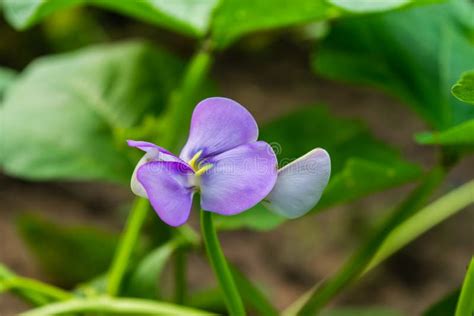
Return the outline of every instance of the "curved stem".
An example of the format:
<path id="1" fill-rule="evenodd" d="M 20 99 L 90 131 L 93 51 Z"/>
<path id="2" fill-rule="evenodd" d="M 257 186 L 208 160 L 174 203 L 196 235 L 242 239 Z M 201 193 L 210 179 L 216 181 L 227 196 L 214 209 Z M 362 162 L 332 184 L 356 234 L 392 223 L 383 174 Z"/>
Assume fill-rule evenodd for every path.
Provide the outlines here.
<path id="1" fill-rule="evenodd" d="M 245 315 L 245 309 L 231 273 L 224 255 L 221 248 L 212 220 L 212 213 L 207 211 L 201 210 L 201 227 L 203 240 L 204 242 L 209 260 L 222 290 L 229 313 L 232 316 L 240 316 Z"/>
<path id="2" fill-rule="evenodd" d="M 59 301 L 68 300 L 74 296 L 70 293 L 57 287 L 32 279 L 15 276 L 5 281 L 5 287 L 10 290 L 18 290 L 24 292 L 33 292 L 35 293 L 53 300 Z"/>
<path id="3" fill-rule="evenodd" d="M 123 232 L 114 256 L 108 275 L 107 293 L 112 296 L 119 294 L 121 283 L 129 263 L 134 248 L 138 240 L 140 231 L 146 219 L 149 208 L 149 204 L 147 200 L 142 198 L 137 198 L 127 220 L 126 226 Z"/>
<path id="4" fill-rule="evenodd" d="M 140 299 L 124 298 L 122 299 L 106 297 L 98 297 L 91 299 L 74 299 L 64 302 L 50 304 L 21 314 L 23 316 L 47 316 L 80 313 L 96 313 L 130 315 L 159 315 L 182 316 L 209 316 L 214 314 L 186 307 L 177 306 L 172 304 Z"/>

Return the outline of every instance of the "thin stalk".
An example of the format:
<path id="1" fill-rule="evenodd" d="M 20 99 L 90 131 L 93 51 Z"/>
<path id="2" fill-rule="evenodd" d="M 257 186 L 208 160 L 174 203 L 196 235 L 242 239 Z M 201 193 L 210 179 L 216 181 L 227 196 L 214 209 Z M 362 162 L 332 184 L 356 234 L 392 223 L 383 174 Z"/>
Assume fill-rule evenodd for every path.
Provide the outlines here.
<path id="1" fill-rule="evenodd" d="M 373 258 L 377 255 L 380 248 L 393 229 L 417 211 L 424 205 L 431 194 L 436 189 L 443 179 L 445 174 L 441 168 L 436 168 L 425 177 L 423 181 L 391 214 L 374 232 L 367 240 L 346 262 L 333 276 L 319 284 L 303 297 L 285 311 L 284 315 L 298 315 L 302 316 L 311 315 L 317 315 L 320 310 L 335 296 L 343 289 L 361 276 L 372 262 Z"/>
<path id="2" fill-rule="evenodd" d="M 199 49 L 192 58 L 187 67 L 186 72 L 180 85 L 172 94 L 165 115 L 165 125 L 171 129 L 170 132 L 162 135 L 161 144 L 165 147 L 173 151 L 178 149 L 189 127 L 190 120 L 195 103 L 202 87 L 202 84 L 208 73 L 212 63 L 213 58 L 209 42 L 205 40 Z"/>
<path id="3" fill-rule="evenodd" d="M 21 316 L 46 316 L 70 314 L 81 313 L 99 313 L 115 315 L 117 314 L 124 315 L 158 315 L 181 316 L 205 316 L 216 315 L 208 312 L 186 307 L 183 307 L 171 304 L 142 299 L 122 298 L 100 297 L 88 299 L 81 298 L 74 299 L 64 302 L 50 304 L 42 307 L 25 312 Z"/>
<path id="4" fill-rule="evenodd" d="M 140 231 L 146 219 L 149 208 L 149 204 L 147 200 L 142 198 L 137 198 L 127 220 L 126 226 L 121 237 L 108 274 L 107 293 L 111 296 L 115 296 L 119 293 L 122 281 L 129 264 L 130 259 L 139 237 Z"/>
<path id="5" fill-rule="evenodd" d="M 221 288 L 228 311 L 231 316 L 240 316 L 245 315 L 245 309 L 227 262 L 222 250 L 213 224 L 212 213 L 207 211 L 201 210 L 201 228 L 203 240 L 206 248 L 208 258 Z"/>
<path id="6" fill-rule="evenodd" d="M 5 281 L 5 288 L 13 291 L 32 292 L 56 301 L 61 301 L 68 300 L 74 296 L 70 293 L 57 287 L 35 280 L 17 276 L 15 276 Z"/>

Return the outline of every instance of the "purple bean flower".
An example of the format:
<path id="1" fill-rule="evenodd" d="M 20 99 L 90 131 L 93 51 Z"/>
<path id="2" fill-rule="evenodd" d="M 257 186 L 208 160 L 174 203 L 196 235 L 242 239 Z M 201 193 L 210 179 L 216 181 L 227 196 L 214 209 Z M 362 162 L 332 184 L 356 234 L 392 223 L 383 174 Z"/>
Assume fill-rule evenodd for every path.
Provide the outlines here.
<path id="1" fill-rule="evenodd" d="M 324 190 L 328 183 L 330 176 L 331 166 L 329 154 L 325 150 L 320 148 L 316 148 L 285 166 L 278 171 L 278 176 L 277 181 L 274 187 L 263 203 L 268 209 L 285 217 L 290 218 L 296 218 L 302 216 L 314 208 L 319 201 Z"/>
<path id="2" fill-rule="evenodd" d="M 277 159 L 270 145 L 262 141 L 258 141 L 258 127 L 252 115 L 242 106 L 236 102 L 227 98 L 216 97 L 203 100 L 198 104 L 193 112 L 189 137 L 178 158 L 164 148 L 148 142 L 128 140 L 129 146 L 138 148 L 144 151 L 145 155 L 138 163 L 132 176 L 131 187 L 135 194 L 149 199 L 158 216 L 166 223 L 172 226 L 183 225 L 189 217 L 194 193 L 200 192 L 202 209 L 223 215 L 235 215 L 252 207 L 263 200 L 266 207 L 272 211 L 289 218 L 301 217 L 317 204 L 328 181 L 330 173 L 330 164 L 329 155 L 323 149 L 317 148 L 277 171 Z"/>
<path id="3" fill-rule="evenodd" d="M 202 209 L 224 215 L 232 215 L 240 213 L 254 206 L 267 196 L 275 185 L 277 178 L 277 159 L 270 145 L 262 141 L 257 141 L 258 127 L 252 115 L 242 106 L 231 99 L 216 97 L 203 100 L 196 107 L 193 113 L 188 141 L 178 157 L 165 149 L 151 143 L 139 141 L 128 141 L 129 146 L 136 147 L 147 152 L 139 162 L 132 177 L 131 189 L 137 195 L 148 198 L 160 218 L 170 226 L 179 226 L 186 222 L 190 213 L 194 193 L 200 192 Z"/>

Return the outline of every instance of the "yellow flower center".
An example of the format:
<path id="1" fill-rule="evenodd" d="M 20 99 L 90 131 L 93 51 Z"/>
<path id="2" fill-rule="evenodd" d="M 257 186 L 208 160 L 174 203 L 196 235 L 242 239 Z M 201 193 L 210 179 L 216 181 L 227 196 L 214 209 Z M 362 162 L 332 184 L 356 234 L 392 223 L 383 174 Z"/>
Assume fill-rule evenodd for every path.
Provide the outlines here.
<path id="1" fill-rule="evenodd" d="M 207 164 L 201 165 L 201 163 L 198 163 L 198 159 L 199 159 L 202 153 L 202 150 L 201 150 L 197 152 L 188 163 L 191 167 L 195 173 L 196 176 L 200 176 L 206 172 L 206 171 L 210 170 L 213 166 L 212 164 Z"/>

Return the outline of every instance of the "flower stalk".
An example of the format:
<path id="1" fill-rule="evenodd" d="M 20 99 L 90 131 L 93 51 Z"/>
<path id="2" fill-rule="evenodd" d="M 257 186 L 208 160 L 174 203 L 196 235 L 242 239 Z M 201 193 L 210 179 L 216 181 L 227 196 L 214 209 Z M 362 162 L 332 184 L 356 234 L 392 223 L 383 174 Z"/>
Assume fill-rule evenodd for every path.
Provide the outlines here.
<path id="1" fill-rule="evenodd" d="M 205 245 L 208 257 L 214 272 L 220 285 L 221 289 L 223 293 L 226 305 L 231 316 L 241 316 L 245 315 L 245 311 L 243 303 L 224 255 L 222 250 L 213 224 L 212 213 L 207 211 L 201 210 L 201 227 L 203 240 Z"/>
<path id="2" fill-rule="evenodd" d="M 141 198 L 136 199 L 129 216 L 127 220 L 126 226 L 119 242 L 108 276 L 107 293 L 111 296 L 115 296 L 119 293 L 121 284 L 130 260 L 130 258 L 137 243 L 140 232 L 146 219 L 149 208 L 148 200 Z"/>

